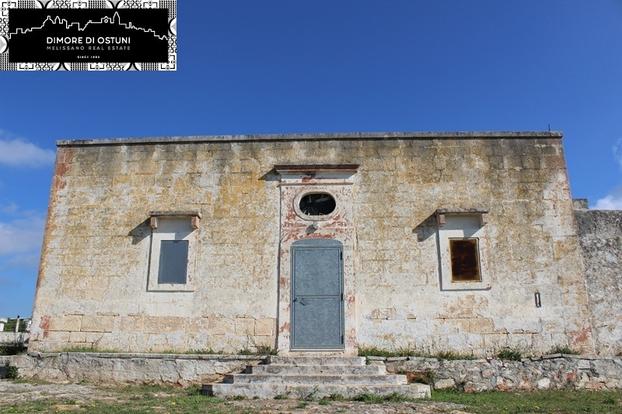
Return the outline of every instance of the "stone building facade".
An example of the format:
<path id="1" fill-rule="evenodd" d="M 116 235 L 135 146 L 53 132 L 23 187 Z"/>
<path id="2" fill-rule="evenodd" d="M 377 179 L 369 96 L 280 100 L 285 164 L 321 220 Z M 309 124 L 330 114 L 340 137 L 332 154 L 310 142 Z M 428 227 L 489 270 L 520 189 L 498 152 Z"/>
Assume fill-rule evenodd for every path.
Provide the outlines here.
<path id="1" fill-rule="evenodd" d="M 76 347 L 133 352 L 204 351 L 238 352 L 244 349 L 277 349 L 280 354 L 321 351 L 354 354 L 362 347 L 409 348 L 431 353 L 450 350 L 463 354 L 485 355 L 507 346 L 541 354 L 556 346 L 567 346 L 586 353 L 596 352 L 582 257 L 559 132 L 475 132 L 471 133 L 411 133 L 224 136 L 59 142 L 35 301 L 30 350 L 52 351 Z"/>

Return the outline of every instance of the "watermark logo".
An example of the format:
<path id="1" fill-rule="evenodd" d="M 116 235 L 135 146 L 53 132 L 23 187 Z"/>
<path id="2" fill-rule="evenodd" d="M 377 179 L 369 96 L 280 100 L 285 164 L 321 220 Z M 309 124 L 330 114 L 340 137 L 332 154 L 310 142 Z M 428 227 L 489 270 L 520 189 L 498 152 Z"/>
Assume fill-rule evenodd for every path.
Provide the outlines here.
<path id="1" fill-rule="evenodd" d="M 47 0 L 0 0 L 0 70 L 74 70 L 117 71 L 122 70 L 167 71 L 176 70 L 177 55 L 176 0 Z"/>

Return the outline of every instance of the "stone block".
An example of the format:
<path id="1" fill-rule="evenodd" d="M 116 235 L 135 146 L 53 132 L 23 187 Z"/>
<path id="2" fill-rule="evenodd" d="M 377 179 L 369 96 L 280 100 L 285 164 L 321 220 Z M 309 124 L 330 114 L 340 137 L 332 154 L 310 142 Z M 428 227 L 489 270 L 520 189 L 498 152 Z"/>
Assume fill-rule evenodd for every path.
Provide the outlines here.
<path id="1" fill-rule="evenodd" d="M 252 341 L 254 346 L 257 347 L 262 346 L 260 347 L 265 347 L 274 348 L 275 346 L 275 342 L 273 337 L 271 336 L 255 336 Z"/>
<path id="2" fill-rule="evenodd" d="M 116 327 L 119 332 L 126 332 L 130 333 L 139 332 L 144 332 L 144 321 L 142 316 L 136 315 L 131 315 L 129 316 L 121 316 L 117 317 L 117 323 Z"/>
<path id="3" fill-rule="evenodd" d="M 251 318 L 235 318 L 235 335 L 254 335 L 255 325 L 255 320 Z"/>
<path id="4" fill-rule="evenodd" d="M 82 317 L 81 328 L 79 329 L 83 332 L 111 332 L 113 328 L 114 317 L 110 316 L 88 316 L 86 315 Z"/>
<path id="5" fill-rule="evenodd" d="M 84 343 L 86 342 L 87 334 L 86 332 L 70 332 L 69 341 L 72 343 Z"/>
<path id="6" fill-rule="evenodd" d="M 444 379 L 441 379 L 434 381 L 434 388 L 437 389 L 450 389 L 455 388 L 456 384 L 454 379 L 452 378 L 448 378 Z"/>
<path id="7" fill-rule="evenodd" d="M 87 343 L 90 343 L 94 345 L 94 346 L 98 346 L 105 334 L 106 333 L 100 332 L 85 332 L 86 336 L 85 340 L 86 340 Z M 113 348 L 115 347 L 111 347 L 109 348 Z"/>
<path id="8" fill-rule="evenodd" d="M 79 331 L 81 324 L 81 316 L 75 315 L 65 315 L 67 316 L 55 317 L 50 318 L 50 322 L 49 331 Z"/>
<path id="9" fill-rule="evenodd" d="M 232 320 L 228 318 L 216 317 L 209 317 L 208 328 L 208 333 L 211 335 L 220 335 L 231 334 L 234 330 L 234 324 Z"/>
<path id="10" fill-rule="evenodd" d="M 273 335 L 275 320 L 271 318 L 267 318 L 265 319 L 257 319 L 255 322 L 255 335 L 260 336 L 269 336 Z"/>
<path id="11" fill-rule="evenodd" d="M 538 380 L 536 384 L 537 388 L 543 390 L 549 389 L 551 385 L 551 380 L 548 378 L 543 378 L 539 380 Z"/>
<path id="12" fill-rule="evenodd" d="M 468 332 L 475 333 L 495 333 L 495 326 L 494 322 L 492 318 L 473 318 L 468 320 L 467 326 Z"/>
<path id="13" fill-rule="evenodd" d="M 53 332 L 48 332 L 46 339 L 51 342 L 68 343 L 70 338 L 70 332 L 60 331 L 51 331 Z"/>

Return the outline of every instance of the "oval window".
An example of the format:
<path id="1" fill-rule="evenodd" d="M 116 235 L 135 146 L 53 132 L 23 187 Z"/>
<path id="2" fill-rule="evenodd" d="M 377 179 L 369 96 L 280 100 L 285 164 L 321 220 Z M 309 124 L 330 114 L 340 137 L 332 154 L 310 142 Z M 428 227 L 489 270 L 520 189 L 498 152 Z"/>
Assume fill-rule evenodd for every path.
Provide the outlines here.
<path id="1" fill-rule="evenodd" d="M 299 208 L 302 213 L 311 216 L 318 216 L 327 215 L 333 212 L 336 207 L 336 202 L 333 196 L 327 193 L 312 193 L 304 196 L 300 199 Z"/>

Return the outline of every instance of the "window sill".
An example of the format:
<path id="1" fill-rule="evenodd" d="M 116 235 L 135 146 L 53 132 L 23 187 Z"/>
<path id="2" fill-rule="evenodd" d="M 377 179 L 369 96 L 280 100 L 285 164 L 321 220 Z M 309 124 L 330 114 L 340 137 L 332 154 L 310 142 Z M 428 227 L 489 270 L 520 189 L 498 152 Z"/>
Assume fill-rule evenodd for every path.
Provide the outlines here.
<path id="1" fill-rule="evenodd" d="M 189 285 L 185 284 L 159 284 L 157 285 L 149 286 L 147 291 L 156 292 L 194 292 L 195 290 L 194 286 Z"/>
<path id="2" fill-rule="evenodd" d="M 443 285 L 441 290 L 446 291 L 466 291 L 487 290 L 491 290 L 491 284 L 486 282 L 476 281 L 466 281 L 464 282 L 450 282 L 444 286 Z"/>

